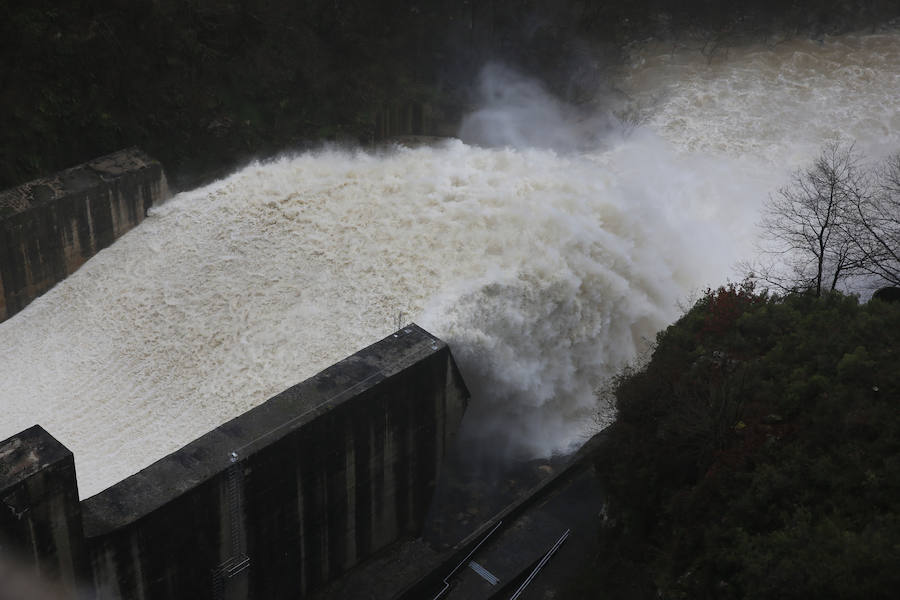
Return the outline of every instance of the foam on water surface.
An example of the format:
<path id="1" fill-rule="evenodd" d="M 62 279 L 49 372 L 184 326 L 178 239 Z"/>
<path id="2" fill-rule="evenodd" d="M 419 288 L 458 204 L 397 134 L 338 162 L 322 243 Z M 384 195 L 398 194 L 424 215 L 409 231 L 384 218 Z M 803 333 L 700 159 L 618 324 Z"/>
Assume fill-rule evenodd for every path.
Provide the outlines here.
<path id="1" fill-rule="evenodd" d="M 438 147 L 377 153 L 322 151 L 251 165 L 213 185 L 180 194 L 152 211 L 146 220 L 0 328 L 0 439 L 38 422 L 75 452 L 81 495 L 91 495 L 395 329 L 398 319 L 417 322 L 449 343 L 474 394 L 488 434 L 512 450 L 536 455 L 564 449 L 581 439 L 595 412 L 594 390 L 679 314 L 678 304 L 702 286 L 721 283 L 750 248 L 759 202 L 785 181 L 790 169 L 810 160 L 829 135 L 852 137 L 873 154 L 900 147 L 900 114 L 892 100 L 899 92 L 900 36 L 881 35 L 741 48 L 711 62 L 699 52 L 642 48 L 620 85 L 648 111 L 646 124 L 626 135 L 612 130 L 596 147 L 563 153 L 531 148 L 481 148 L 451 140 Z"/>

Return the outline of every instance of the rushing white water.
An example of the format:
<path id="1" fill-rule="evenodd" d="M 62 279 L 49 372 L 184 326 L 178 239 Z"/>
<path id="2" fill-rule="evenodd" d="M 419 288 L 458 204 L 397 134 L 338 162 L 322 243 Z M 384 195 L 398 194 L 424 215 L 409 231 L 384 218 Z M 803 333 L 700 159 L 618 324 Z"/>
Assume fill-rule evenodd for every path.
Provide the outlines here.
<path id="1" fill-rule="evenodd" d="M 181 194 L 153 210 L 147 220 L 0 328 L 0 439 L 38 422 L 75 452 L 82 497 L 93 494 L 278 392 L 394 330 L 400 312 L 449 342 L 475 394 L 485 432 L 515 450 L 537 454 L 563 449 L 580 438 L 595 409 L 594 389 L 678 314 L 677 305 L 699 287 L 722 282 L 750 248 L 758 205 L 796 167 L 810 160 L 824 140 L 843 135 L 874 155 L 900 147 L 900 114 L 894 100 L 900 93 L 900 35 L 877 35 L 734 49 L 710 62 L 697 51 L 648 46 L 637 52 L 620 85 L 647 116 L 641 127 L 604 128 L 601 135 L 583 136 L 565 152 L 520 148 L 489 149 L 451 140 L 439 147 L 371 154 L 323 151 L 250 166 L 213 185 Z M 535 143 L 534 127 L 553 122 L 577 137 L 597 123 L 576 121 L 537 87 L 523 84 L 531 98 L 499 96 L 467 122 L 466 137 L 476 139 L 504 114 L 500 141 Z M 512 100 L 515 110 L 500 110 Z"/>

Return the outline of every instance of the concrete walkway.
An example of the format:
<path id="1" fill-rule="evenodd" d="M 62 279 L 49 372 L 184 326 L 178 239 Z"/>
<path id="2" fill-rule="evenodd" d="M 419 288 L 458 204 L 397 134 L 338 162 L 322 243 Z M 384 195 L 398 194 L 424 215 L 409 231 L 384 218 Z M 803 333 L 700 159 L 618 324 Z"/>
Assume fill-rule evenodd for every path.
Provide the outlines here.
<path id="1" fill-rule="evenodd" d="M 458 495 L 453 505 L 446 502 L 426 530 L 427 538 L 404 541 L 391 547 L 313 595 L 313 599 L 344 598 L 370 600 L 471 600 L 510 598 L 544 555 L 566 530 L 570 531 L 568 538 L 522 593 L 518 600 L 563 598 L 569 581 L 577 574 L 585 557 L 595 552 L 604 496 L 593 471 L 593 456 L 603 438 L 602 432 L 590 440 L 574 455 L 553 465 L 541 464 L 519 467 L 523 482 L 538 477 L 537 483 L 510 500 L 488 519 L 478 519 L 485 509 L 496 505 L 496 498 L 464 499 L 457 481 L 449 493 Z M 446 535 L 457 535 L 461 530 L 465 534 L 455 543 L 448 543 Z M 441 479 L 458 478 L 459 474 L 443 473 Z M 494 533 L 480 544 L 491 529 Z M 475 485 L 470 481 L 462 487 Z"/>

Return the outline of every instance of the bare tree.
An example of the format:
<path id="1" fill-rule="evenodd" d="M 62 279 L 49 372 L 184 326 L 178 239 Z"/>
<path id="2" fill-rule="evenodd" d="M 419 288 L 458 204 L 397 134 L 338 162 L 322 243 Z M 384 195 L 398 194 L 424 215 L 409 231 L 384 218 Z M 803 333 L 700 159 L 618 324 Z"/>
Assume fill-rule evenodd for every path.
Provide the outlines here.
<path id="1" fill-rule="evenodd" d="M 835 290 L 843 279 L 860 272 L 860 245 L 854 243 L 852 237 L 855 209 L 869 194 L 866 174 L 859 166 L 854 147 L 833 143 L 825 147 L 811 167 L 795 172 L 791 183 L 780 190 L 765 203 L 761 223 L 762 232 L 760 248 L 763 262 L 751 269 L 746 263 L 743 268 L 752 271 L 752 278 L 786 292 L 805 292 L 820 296 L 825 290 Z"/>
<path id="2" fill-rule="evenodd" d="M 851 217 L 847 234 L 852 243 L 852 250 L 855 262 L 861 271 L 876 278 L 878 282 L 900 287 L 900 152 L 887 159 L 876 172 L 877 181 L 872 193 L 853 196 Z"/>

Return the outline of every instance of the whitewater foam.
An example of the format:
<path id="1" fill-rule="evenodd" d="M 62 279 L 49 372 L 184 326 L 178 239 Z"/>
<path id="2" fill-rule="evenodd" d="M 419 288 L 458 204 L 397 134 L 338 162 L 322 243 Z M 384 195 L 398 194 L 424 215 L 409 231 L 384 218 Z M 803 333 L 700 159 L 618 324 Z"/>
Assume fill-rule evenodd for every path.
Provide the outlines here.
<path id="1" fill-rule="evenodd" d="M 719 284 L 750 248 L 759 203 L 832 134 L 855 138 L 874 153 L 899 146 L 900 115 L 891 101 L 899 93 L 900 36 L 881 35 L 738 49 L 712 63 L 696 51 L 669 52 L 649 45 L 636 55 L 621 84 L 636 102 L 651 107 L 645 126 L 609 131 L 596 147 L 567 152 L 530 148 L 481 148 L 451 140 L 438 147 L 372 153 L 325 150 L 253 165 L 209 186 L 186 192 L 151 210 L 147 220 L 0 327 L 1 438 L 38 422 L 75 452 L 82 497 L 93 494 L 293 384 L 394 330 L 398 319 L 417 322 L 450 343 L 483 417 L 483 433 L 505 441 L 508 450 L 541 455 L 576 444 L 595 417 L 594 390 L 678 315 L 677 303 L 702 286 Z M 508 132 L 528 124 L 505 121 Z"/>

